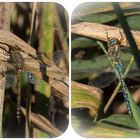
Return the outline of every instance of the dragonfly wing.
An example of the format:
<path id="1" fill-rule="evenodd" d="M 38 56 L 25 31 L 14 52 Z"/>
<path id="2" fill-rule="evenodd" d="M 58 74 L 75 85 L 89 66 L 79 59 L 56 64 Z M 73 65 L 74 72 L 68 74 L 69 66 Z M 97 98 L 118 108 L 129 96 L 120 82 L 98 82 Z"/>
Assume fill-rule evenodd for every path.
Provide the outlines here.
<path id="1" fill-rule="evenodd" d="M 39 84 L 38 80 L 37 79 L 32 73 L 28 72 L 24 72 L 24 79 L 26 83 L 34 84 L 35 85 Z"/>
<path id="2" fill-rule="evenodd" d="M 116 74 L 113 72 L 106 72 L 102 73 L 93 80 L 91 78 L 88 83 L 88 84 L 94 86 L 101 88 L 103 88 L 107 87 L 113 83 L 117 78 Z"/>
<path id="3" fill-rule="evenodd" d="M 85 60 L 76 60 L 72 61 L 72 76 L 73 80 L 77 80 L 82 77 L 82 79 L 85 78 L 91 77 L 89 76 L 96 74 L 94 75 L 98 75 L 105 71 L 110 71 L 112 70 L 111 63 L 107 56 L 108 55 L 102 55 L 100 56 L 99 56 L 93 59 Z M 108 69 L 109 68 L 111 69 Z"/>
<path id="4" fill-rule="evenodd" d="M 14 73 L 8 72 L 6 75 L 6 88 L 10 88 L 13 84 L 14 79 L 15 77 Z"/>
<path id="5" fill-rule="evenodd" d="M 120 55 L 122 60 L 127 61 L 129 61 L 132 56 L 133 56 L 130 49 L 123 49 L 125 48 L 121 49 L 121 53 L 120 51 L 121 55 Z"/>

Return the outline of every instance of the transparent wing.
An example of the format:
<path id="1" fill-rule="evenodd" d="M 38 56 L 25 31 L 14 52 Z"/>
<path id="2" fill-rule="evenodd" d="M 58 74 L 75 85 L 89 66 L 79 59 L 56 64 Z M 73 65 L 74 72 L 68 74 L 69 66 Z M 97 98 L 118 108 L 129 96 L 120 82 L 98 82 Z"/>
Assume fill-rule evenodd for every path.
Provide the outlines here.
<path id="1" fill-rule="evenodd" d="M 83 60 L 85 59 L 80 60 L 76 60 L 72 61 L 72 80 L 78 80 L 85 79 L 85 78 L 89 79 L 88 83 L 91 85 L 92 85 L 103 88 L 110 85 L 111 83 L 117 79 L 116 75 L 112 66 L 111 65 L 111 61 L 110 61 L 108 56 L 106 55 L 102 55 L 97 57 L 96 57 L 93 59 Z M 124 65 L 124 69 L 125 69 L 130 60 L 130 59 L 132 56 L 131 52 L 130 54 L 130 49 L 125 50 L 125 48 L 122 52 L 121 50 L 121 59 Z"/>
<path id="2" fill-rule="evenodd" d="M 89 85 L 101 88 L 104 88 L 108 86 L 116 80 L 117 78 L 116 74 L 113 72 L 106 72 L 102 73 L 94 79 L 92 80 L 91 78 L 88 83 Z"/>
<path id="3" fill-rule="evenodd" d="M 6 88 L 10 88 L 13 84 L 14 78 L 15 80 L 15 75 L 13 71 L 8 71 L 6 75 Z"/>

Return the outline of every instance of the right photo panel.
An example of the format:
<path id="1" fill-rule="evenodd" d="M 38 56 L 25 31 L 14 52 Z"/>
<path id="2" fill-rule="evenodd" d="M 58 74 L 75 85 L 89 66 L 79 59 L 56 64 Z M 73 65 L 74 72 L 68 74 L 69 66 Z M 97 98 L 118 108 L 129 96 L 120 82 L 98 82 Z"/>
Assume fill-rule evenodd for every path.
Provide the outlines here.
<path id="1" fill-rule="evenodd" d="M 140 50 L 140 3 L 128 2 L 123 2 L 119 3 L 115 2 L 86 2 L 88 3 L 83 3 L 76 7 L 72 14 L 71 21 L 72 25 L 71 26 L 71 76 L 72 80 L 71 85 L 71 118 L 72 126 L 78 135 L 88 138 L 98 137 L 103 138 L 125 138 L 140 137 Z"/>

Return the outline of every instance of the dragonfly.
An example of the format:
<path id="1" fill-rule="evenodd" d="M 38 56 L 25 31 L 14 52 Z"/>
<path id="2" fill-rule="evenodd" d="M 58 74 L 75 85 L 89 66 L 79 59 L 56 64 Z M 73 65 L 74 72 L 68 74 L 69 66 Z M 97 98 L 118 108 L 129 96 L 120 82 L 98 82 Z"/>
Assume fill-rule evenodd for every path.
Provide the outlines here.
<path id="1" fill-rule="evenodd" d="M 32 73 L 28 72 L 26 72 L 26 70 L 24 62 L 26 61 L 30 61 L 30 59 L 28 58 L 23 58 L 23 57 L 20 51 L 18 46 L 15 46 L 11 48 L 9 46 L 9 50 L 10 51 L 6 52 L 3 53 L 9 56 L 10 56 L 8 62 L 8 64 L 10 64 L 7 71 L 6 76 L 7 81 L 6 86 L 6 88 L 10 88 L 8 87 L 12 86 L 13 81 L 16 76 L 16 83 L 15 87 L 16 85 L 17 101 L 17 109 L 16 113 L 17 120 L 20 124 L 21 112 L 20 110 L 21 106 L 21 95 L 22 79 L 21 74 L 22 76 L 23 72 L 27 74 L 28 82 L 32 84 L 40 84 L 35 81 L 38 80 L 34 77 L 33 77 Z M 59 52 L 55 53 L 54 57 L 58 56 L 57 57 L 57 62 L 58 64 L 58 60 L 60 57 L 63 58 L 65 56 L 62 51 L 57 51 Z M 42 69 L 44 69 L 45 65 L 46 64 L 42 64 Z M 54 60 L 55 62 L 55 57 Z M 52 82 L 51 84 L 53 84 Z"/>
<path id="2" fill-rule="evenodd" d="M 107 38 L 108 54 L 109 57 L 112 63 L 116 68 L 118 72 L 119 76 L 119 79 L 121 83 L 121 87 L 124 99 L 125 102 L 127 107 L 128 113 L 131 117 L 132 116 L 132 112 L 129 99 L 128 98 L 128 92 L 127 87 L 125 83 L 124 70 L 123 64 L 121 59 L 120 58 L 120 49 L 121 43 L 123 39 L 121 36 L 121 39 L 119 40 L 116 38 L 109 38 L 107 33 L 106 32 Z M 120 35 L 122 36 L 122 34 Z"/>
<path id="3" fill-rule="evenodd" d="M 16 114 L 17 114 L 16 116 L 19 123 L 20 123 L 20 119 L 21 115 L 20 111 L 21 97 L 21 77 L 20 75 L 23 70 L 24 62 L 23 57 L 19 51 L 19 50 L 18 46 L 16 46 L 11 49 L 10 47 L 9 52 L 10 56 L 9 61 L 11 61 L 13 64 L 15 68 L 16 74 L 15 72 L 17 80 L 16 85 L 17 99 L 17 109 Z"/>

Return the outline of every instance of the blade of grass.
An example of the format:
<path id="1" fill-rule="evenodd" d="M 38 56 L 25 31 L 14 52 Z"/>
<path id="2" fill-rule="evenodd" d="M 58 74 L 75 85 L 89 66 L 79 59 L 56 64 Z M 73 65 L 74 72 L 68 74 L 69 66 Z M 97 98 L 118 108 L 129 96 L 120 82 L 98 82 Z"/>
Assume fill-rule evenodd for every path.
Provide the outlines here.
<path id="1" fill-rule="evenodd" d="M 0 6 L 0 29 L 5 30 L 10 31 L 10 17 L 12 10 L 12 3 L 1 3 Z M 1 75 L 3 74 L 0 74 L 0 78 L 2 76 L 2 77 L 0 81 L 0 88 L 1 86 L 0 91 L 0 137 L 3 137 L 3 132 L 2 134 L 3 129 L 2 125 L 3 121 L 3 113 L 4 101 L 5 91 L 6 81 L 6 77 L 3 76 Z M 3 58 L 4 63 L 1 62 L 0 69 L 1 71 L 2 69 L 5 74 L 7 71 L 7 59 L 9 58 L 5 58 L 4 60 Z M 0 56 L 3 56 L 3 51 L 0 51 Z M 5 46 L 1 44 L 0 46 L 3 47 L 1 46 Z"/>
<path id="2" fill-rule="evenodd" d="M 127 87 L 128 99 L 129 97 L 129 99 L 132 112 L 134 120 L 136 121 L 138 128 L 140 128 L 140 109 L 137 105 L 132 97 L 132 96 L 129 91 Z"/>
<path id="3" fill-rule="evenodd" d="M 47 4 L 43 4 L 42 8 L 43 12 L 42 13 L 41 30 L 41 34 L 39 48 L 39 52 L 46 54 L 48 54 L 46 53 L 53 54 L 54 48 L 54 28 L 51 28 L 49 27 L 45 24 L 43 23 L 46 23 L 52 26 L 53 27 L 55 19 L 54 16 L 55 13 L 51 11 L 55 11 L 55 4 L 53 3 L 49 3 Z M 38 85 L 35 87 L 36 91 L 37 91 L 43 94 L 46 94 L 47 97 L 49 97 L 51 93 L 51 88 L 48 84 L 48 86 L 45 85 L 43 81 L 40 81 L 40 85 Z M 53 55 L 50 56 L 52 57 Z M 53 58 L 49 58 L 51 59 Z"/>
<path id="4" fill-rule="evenodd" d="M 92 115 L 95 116 L 99 110 L 102 104 L 102 95 L 103 95 L 101 90 L 98 88 L 83 84 L 76 82 L 73 81 L 72 84 L 72 98 L 71 102 L 72 108 L 87 108 L 91 110 L 92 111 Z"/>
<path id="5" fill-rule="evenodd" d="M 121 86 L 121 82 L 119 82 L 114 91 L 112 95 L 105 106 L 104 111 L 104 113 L 106 113 L 112 103 L 118 92 Z M 130 61 L 124 73 L 124 76 L 125 78 L 128 73 L 131 66 L 134 61 L 134 57 L 133 56 L 130 60 Z"/>
<path id="6" fill-rule="evenodd" d="M 104 46 L 102 42 L 98 41 L 97 42 L 97 43 L 101 48 L 106 55 L 107 55 L 107 51 Z"/>

